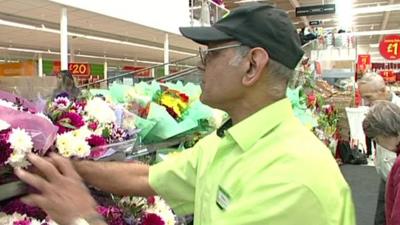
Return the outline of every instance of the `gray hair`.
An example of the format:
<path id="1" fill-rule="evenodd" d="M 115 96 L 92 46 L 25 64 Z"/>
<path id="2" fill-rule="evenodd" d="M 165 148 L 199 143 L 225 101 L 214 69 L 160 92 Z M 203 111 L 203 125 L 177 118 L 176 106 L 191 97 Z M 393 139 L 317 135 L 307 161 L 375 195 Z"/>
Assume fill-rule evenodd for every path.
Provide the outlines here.
<path id="1" fill-rule="evenodd" d="M 400 107 L 395 104 L 388 101 L 377 101 L 377 103 L 371 108 L 363 122 L 363 128 L 365 133 L 367 137 L 371 138 L 375 138 L 376 136 L 381 135 L 387 137 L 397 137 L 400 133 Z"/>
<path id="2" fill-rule="evenodd" d="M 387 88 L 384 80 L 383 77 L 378 74 L 373 72 L 368 72 L 370 73 L 366 73 L 361 79 L 360 78 L 357 82 L 358 85 L 365 85 L 363 84 L 369 85 L 373 85 L 377 91 L 380 90 Z"/>

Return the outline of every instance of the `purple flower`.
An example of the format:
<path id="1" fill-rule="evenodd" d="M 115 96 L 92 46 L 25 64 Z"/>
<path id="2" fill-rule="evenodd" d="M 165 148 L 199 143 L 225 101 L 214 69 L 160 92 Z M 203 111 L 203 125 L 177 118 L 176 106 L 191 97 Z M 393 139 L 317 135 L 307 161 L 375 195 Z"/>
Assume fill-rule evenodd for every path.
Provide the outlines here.
<path id="1" fill-rule="evenodd" d="M 63 92 L 59 93 L 56 97 L 56 98 L 63 97 L 68 98 L 69 96 L 70 95 L 66 92 Z"/>
<path id="2" fill-rule="evenodd" d="M 31 225 L 31 221 L 27 218 L 23 219 L 25 220 L 15 221 L 14 220 L 13 225 Z"/>
<path id="3" fill-rule="evenodd" d="M 109 142 L 114 143 L 121 142 L 126 140 L 129 139 L 129 135 L 128 134 L 124 129 L 114 126 L 112 131 L 111 136 L 109 139 Z"/>
<path id="4" fill-rule="evenodd" d="M 73 130 L 78 129 L 84 125 L 85 124 L 83 119 L 82 116 L 76 113 L 72 112 L 66 112 L 60 117 L 56 124 L 57 125 L 59 129 L 58 132 L 59 134 L 67 132 Z"/>
<path id="5" fill-rule="evenodd" d="M 8 159 L 13 151 L 11 147 L 11 144 L 6 141 L 7 140 L 0 139 L 0 165 L 4 165 L 5 163 Z"/>
<path id="6" fill-rule="evenodd" d="M 9 129 L 8 129 L 1 131 L 0 132 L 0 165 L 4 165 L 5 163 L 8 159 L 13 151 L 12 147 L 11 149 L 11 145 L 8 141 L 11 129 L 10 127 Z"/>
<path id="7" fill-rule="evenodd" d="M 161 217 L 154 213 L 147 213 L 143 216 L 141 225 L 165 225 L 165 224 Z"/>
<path id="8" fill-rule="evenodd" d="M 16 212 L 20 214 L 24 214 L 30 217 L 36 218 L 37 219 L 42 220 L 46 218 L 46 213 L 40 209 L 40 208 L 27 205 L 22 202 L 18 199 L 8 202 L 1 210 L 7 214 L 12 214 Z"/>
<path id="9" fill-rule="evenodd" d="M 127 225 L 123 217 L 123 211 L 119 208 L 115 206 L 111 206 L 107 207 L 103 206 L 98 206 L 97 208 L 97 212 L 102 215 L 105 219 L 108 225 Z"/>

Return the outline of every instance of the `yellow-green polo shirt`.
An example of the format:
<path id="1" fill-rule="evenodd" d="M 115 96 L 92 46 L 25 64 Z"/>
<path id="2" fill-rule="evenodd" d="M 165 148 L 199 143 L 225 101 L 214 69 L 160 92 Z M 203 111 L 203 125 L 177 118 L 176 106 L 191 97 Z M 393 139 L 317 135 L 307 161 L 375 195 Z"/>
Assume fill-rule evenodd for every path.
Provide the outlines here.
<path id="1" fill-rule="evenodd" d="M 191 149 L 184 152 L 180 155 L 150 167 L 149 182 L 153 189 L 168 202 L 177 214 L 187 214 L 194 213 L 194 225 L 352 225 L 356 225 L 354 207 L 350 190 L 329 150 L 308 130 L 294 117 L 289 100 L 283 99 L 259 111 L 227 130 L 225 136 L 221 138 L 214 133 L 204 138 Z"/>

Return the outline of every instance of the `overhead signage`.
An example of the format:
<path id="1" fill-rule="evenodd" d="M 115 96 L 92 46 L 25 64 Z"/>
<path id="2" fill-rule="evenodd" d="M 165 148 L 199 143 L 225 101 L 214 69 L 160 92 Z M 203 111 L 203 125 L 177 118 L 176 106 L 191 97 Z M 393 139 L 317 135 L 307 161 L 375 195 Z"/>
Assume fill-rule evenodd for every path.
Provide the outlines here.
<path id="1" fill-rule="evenodd" d="M 86 63 L 69 63 L 68 66 L 70 72 L 74 75 L 90 75 L 90 65 Z"/>
<path id="2" fill-rule="evenodd" d="M 86 63 L 68 63 L 68 69 L 71 73 L 73 75 L 90 75 L 91 73 L 91 68 L 90 64 Z M 61 65 L 60 61 L 54 61 L 53 64 L 53 72 L 55 73 L 59 73 L 61 70 Z"/>
<path id="3" fill-rule="evenodd" d="M 378 73 L 384 78 L 385 82 L 391 83 L 396 81 L 396 75 L 393 70 L 383 70 Z"/>
<path id="4" fill-rule="evenodd" d="M 309 21 L 309 25 L 312 26 L 317 26 L 322 24 L 322 21 L 315 20 L 313 21 Z"/>
<path id="5" fill-rule="evenodd" d="M 296 17 L 305 16 L 317 15 L 330 14 L 334 14 L 335 12 L 335 4 L 325 4 L 323 5 L 316 5 L 310 6 L 296 7 L 295 14 L 296 12 Z"/>
<path id="6" fill-rule="evenodd" d="M 36 71 L 36 66 L 34 62 L 32 61 L 23 61 L 25 62 L 15 63 L 8 63 L 0 64 L 0 76 L 33 76 L 37 74 Z"/>
<path id="7" fill-rule="evenodd" d="M 379 45 L 379 49 L 382 56 L 386 59 L 391 60 L 395 60 L 400 59 L 400 35 L 388 35 L 384 36 Z"/>

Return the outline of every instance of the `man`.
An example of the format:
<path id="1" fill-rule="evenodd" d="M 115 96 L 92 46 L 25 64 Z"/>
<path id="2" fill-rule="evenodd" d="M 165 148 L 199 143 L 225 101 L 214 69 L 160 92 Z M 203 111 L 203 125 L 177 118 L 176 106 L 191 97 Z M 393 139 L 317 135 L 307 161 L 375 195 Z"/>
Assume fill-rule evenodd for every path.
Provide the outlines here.
<path id="1" fill-rule="evenodd" d="M 258 224 L 295 225 L 355 225 L 354 208 L 350 190 L 329 150 L 293 116 L 289 100 L 285 98 L 287 84 L 303 54 L 296 32 L 286 12 L 263 4 L 256 3 L 233 10 L 230 14 L 211 27 L 193 27 L 180 29 L 183 35 L 197 42 L 208 46 L 208 50 L 200 50 L 201 63 L 198 69 L 204 72 L 201 101 L 213 107 L 224 110 L 229 113 L 231 120 L 216 132 L 199 141 L 195 147 L 184 152 L 179 156 L 153 166 L 122 163 L 106 163 L 83 161 L 74 163 L 77 173 L 72 168 L 72 164 L 55 154 L 47 161 L 35 156 L 28 156 L 33 164 L 45 174 L 46 180 L 21 170 L 15 172 L 22 180 L 42 191 L 41 195 L 33 195 L 23 198 L 25 202 L 38 205 L 50 214 L 51 218 L 65 223 L 74 221 L 102 224 L 94 211 L 95 204 L 79 181 L 79 175 L 88 183 L 106 191 L 121 195 L 161 195 L 178 214 L 194 214 L 194 225 L 253 225 Z"/>
<path id="2" fill-rule="evenodd" d="M 372 106 L 375 102 L 380 100 L 389 101 L 399 106 L 400 106 L 400 98 L 390 91 L 386 86 L 383 78 L 379 75 L 375 73 L 367 73 L 357 82 L 361 97 L 364 105 L 368 106 Z M 386 183 L 387 177 L 396 159 L 396 154 L 382 147 L 381 145 L 377 144 L 376 149 L 375 164 L 377 171 L 381 178 L 375 216 L 375 225 L 385 225 L 385 195 Z"/>

